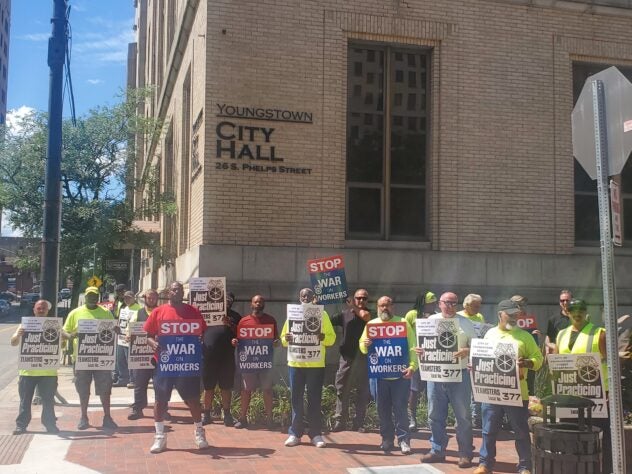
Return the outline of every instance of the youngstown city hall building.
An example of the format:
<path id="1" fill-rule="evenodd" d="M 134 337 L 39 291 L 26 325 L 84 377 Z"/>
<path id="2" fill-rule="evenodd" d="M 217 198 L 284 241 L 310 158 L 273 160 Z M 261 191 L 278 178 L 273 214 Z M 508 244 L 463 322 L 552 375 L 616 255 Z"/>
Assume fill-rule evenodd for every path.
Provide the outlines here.
<path id="1" fill-rule="evenodd" d="M 496 302 L 517 293 L 527 296 L 541 323 L 556 310 L 559 289 L 569 288 L 589 301 L 592 316 L 599 318 L 601 295 L 597 187 L 573 158 L 570 115 L 587 77 L 613 65 L 632 79 L 632 0 L 559 1 L 553 0 L 136 0 L 137 42 L 130 47 L 130 84 L 156 90 L 141 113 L 164 121 L 164 132 L 137 144 L 136 179 L 145 178 L 145 187 L 133 196 L 138 206 L 162 195 L 174 196 L 178 209 L 174 215 L 146 215 L 146 223 L 160 233 L 161 259 L 142 251 L 139 287 L 164 287 L 175 278 L 186 283 L 193 276 L 225 276 L 244 313 L 251 296 L 260 292 L 270 300 L 266 310 L 284 320 L 286 302 L 296 302 L 298 289 L 308 285 L 307 259 L 342 254 L 349 288 L 367 287 L 373 299 L 383 294 L 393 295 L 398 313 L 403 313 L 421 290 L 482 294 L 486 316 L 493 322 Z M 620 314 L 632 305 L 632 164 L 615 178 L 621 184 L 623 247 L 616 249 L 616 276 Z"/>

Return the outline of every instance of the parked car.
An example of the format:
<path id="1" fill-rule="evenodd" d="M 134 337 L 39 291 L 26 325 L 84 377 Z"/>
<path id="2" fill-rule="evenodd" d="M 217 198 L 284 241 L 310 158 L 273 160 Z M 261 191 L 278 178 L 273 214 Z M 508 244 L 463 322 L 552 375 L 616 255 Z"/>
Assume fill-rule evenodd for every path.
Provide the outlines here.
<path id="1" fill-rule="evenodd" d="M 22 295 L 22 296 L 20 304 L 21 307 L 31 307 L 38 301 L 40 297 L 39 293 L 26 293 Z"/>
<path id="2" fill-rule="evenodd" d="M 2 291 L 4 292 L 0 292 L 0 300 L 4 300 L 10 302 L 17 301 L 18 298 L 16 294 L 12 292 L 8 291 Z"/>
<path id="3" fill-rule="evenodd" d="M 11 307 L 10 303 L 3 299 L 0 299 L 0 315 L 5 315 L 9 312 Z"/>
<path id="4" fill-rule="evenodd" d="M 62 288 L 59 293 L 62 300 L 70 299 L 71 295 L 71 289 L 67 288 Z"/>

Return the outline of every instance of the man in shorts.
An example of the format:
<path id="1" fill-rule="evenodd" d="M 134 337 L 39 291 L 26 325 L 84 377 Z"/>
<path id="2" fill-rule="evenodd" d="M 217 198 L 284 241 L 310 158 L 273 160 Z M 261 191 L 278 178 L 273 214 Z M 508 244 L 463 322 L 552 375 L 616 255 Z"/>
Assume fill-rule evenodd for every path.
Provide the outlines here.
<path id="1" fill-rule="evenodd" d="M 230 409 L 235 375 L 235 358 L 232 340 L 236 335 L 236 328 L 241 318 L 240 314 L 231 309 L 235 296 L 231 293 L 227 293 L 227 314 L 224 318 L 223 325 L 209 326 L 204 333 L 204 361 L 203 368 L 204 404 L 203 425 L 211 424 L 211 409 L 215 387 L 219 385 L 221 395 L 224 426 L 233 426 L 234 422 Z"/>
<path id="2" fill-rule="evenodd" d="M 80 430 L 88 429 L 90 425 L 87 413 L 90 395 L 90 386 L 93 379 L 95 386 L 95 393 L 100 397 L 104 414 L 102 428 L 113 430 L 119 428 L 110 415 L 110 403 L 112 384 L 111 372 L 107 370 L 75 370 L 75 386 L 80 399 L 81 417 L 77 427 Z M 99 291 L 98 287 L 88 287 L 85 291 L 85 304 L 70 312 L 63 327 L 64 337 L 68 339 L 74 338 L 74 346 L 73 357 L 76 362 L 78 345 L 77 341 L 78 321 L 82 319 L 97 319 L 114 320 L 112 313 L 98 305 Z"/>
<path id="3" fill-rule="evenodd" d="M 242 373 L 242 383 L 241 398 L 240 417 L 234 428 L 241 429 L 248 427 L 247 415 L 252 392 L 258 388 L 262 390 L 267 421 L 267 426 L 270 430 L 274 428 L 273 413 L 273 374 L 272 369 L 263 369 L 259 371 L 251 373 Z M 251 301 L 251 305 L 252 313 L 242 318 L 238 325 L 237 335 L 241 327 L 255 328 L 262 325 L 273 325 L 273 341 L 274 346 L 279 346 L 279 339 L 276 321 L 273 316 L 264 313 L 265 303 L 264 297 L 260 295 L 255 295 Z M 238 344 L 238 338 L 234 338 L 231 343 L 235 348 Z"/>
<path id="4" fill-rule="evenodd" d="M 188 376 L 178 376 L 162 375 L 157 367 L 154 378 L 155 404 L 154 402 L 155 438 L 150 450 L 151 454 L 165 451 L 167 447 L 167 439 L 164 429 L 164 415 L 167 409 L 173 387 L 177 389 L 178 393 L 189 409 L 195 425 L 195 444 L 199 450 L 208 447 L 202 422 L 202 407 L 200 401 L 200 374 Z M 170 284 L 168 292 L 169 302 L 157 307 L 152 311 L 144 325 L 144 329 L 148 335 L 148 342 L 158 354 L 161 335 L 196 335 L 201 337 L 206 328 L 206 324 L 202 315 L 196 307 L 183 303 L 184 291 L 182 283 L 176 281 Z"/>

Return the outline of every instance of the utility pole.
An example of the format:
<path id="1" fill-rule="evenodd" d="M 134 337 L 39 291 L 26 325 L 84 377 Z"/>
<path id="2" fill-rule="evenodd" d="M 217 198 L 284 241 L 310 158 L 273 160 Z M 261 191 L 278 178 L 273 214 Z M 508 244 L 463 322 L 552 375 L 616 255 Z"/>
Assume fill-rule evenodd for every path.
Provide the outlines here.
<path id="1" fill-rule="evenodd" d="M 59 251 L 61 208 L 61 162 L 62 140 L 63 84 L 63 68 L 65 60 L 66 42 L 66 0 L 53 0 L 54 6 L 52 21 L 52 32 L 48 47 L 48 64 L 50 69 L 48 114 L 49 126 L 46 161 L 44 214 L 43 219 L 43 233 L 41 245 L 41 272 L 40 295 L 52 304 L 51 314 L 57 316 L 57 297 L 59 264 Z"/>

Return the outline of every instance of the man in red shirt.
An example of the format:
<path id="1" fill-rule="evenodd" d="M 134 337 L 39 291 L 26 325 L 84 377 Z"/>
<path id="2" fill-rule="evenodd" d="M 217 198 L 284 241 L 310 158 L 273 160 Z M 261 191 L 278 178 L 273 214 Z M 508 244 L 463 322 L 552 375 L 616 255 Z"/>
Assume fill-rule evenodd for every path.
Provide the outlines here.
<path id="1" fill-rule="evenodd" d="M 251 373 L 242 373 L 242 382 L 240 416 L 239 420 L 233 427 L 240 429 L 248 427 L 247 414 L 252 392 L 260 387 L 263 395 L 268 429 L 274 428 L 273 416 L 272 412 L 273 408 L 273 376 L 272 369 L 264 369 Z M 276 321 L 272 316 L 263 312 L 265 305 L 265 300 L 263 296 L 259 295 L 255 295 L 251 301 L 251 305 L 252 313 L 242 318 L 239 323 L 237 329 L 237 334 L 240 335 L 240 329 L 247 327 L 251 328 L 266 325 L 273 325 L 274 330 L 273 343 L 275 347 L 279 345 L 279 339 Z M 232 346 L 237 346 L 239 341 L 237 337 L 232 340 Z"/>
<path id="2" fill-rule="evenodd" d="M 155 400 L 154 409 L 154 416 L 156 433 L 154 442 L 150 449 L 150 453 L 159 453 L 165 451 L 167 444 L 164 429 L 164 417 L 172 391 L 174 387 L 189 408 L 195 425 L 195 444 L 200 449 L 208 447 L 202 422 L 202 408 L 200 402 L 201 345 L 200 339 L 199 350 L 199 359 L 198 363 L 168 364 L 187 366 L 184 370 L 188 375 L 180 376 L 164 375 L 156 367 L 154 379 Z M 170 284 L 168 293 L 169 303 L 159 306 L 153 310 L 143 326 L 148 335 L 148 342 L 156 352 L 156 360 L 159 365 L 163 357 L 167 355 L 167 351 L 159 351 L 166 348 L 161 346 L 161 337 L 176 336 L 189 336 L 194 335 L 200 338 L 206 328 L 206 324 L 202 315 L 196 307 L 183 303 L 184 291 L 182 283 L 176 281 Z M 184 348 L 180 348 L 178 354 L 185 352 Z M 188 348 L 191 344 L 184 344 Z"/>

